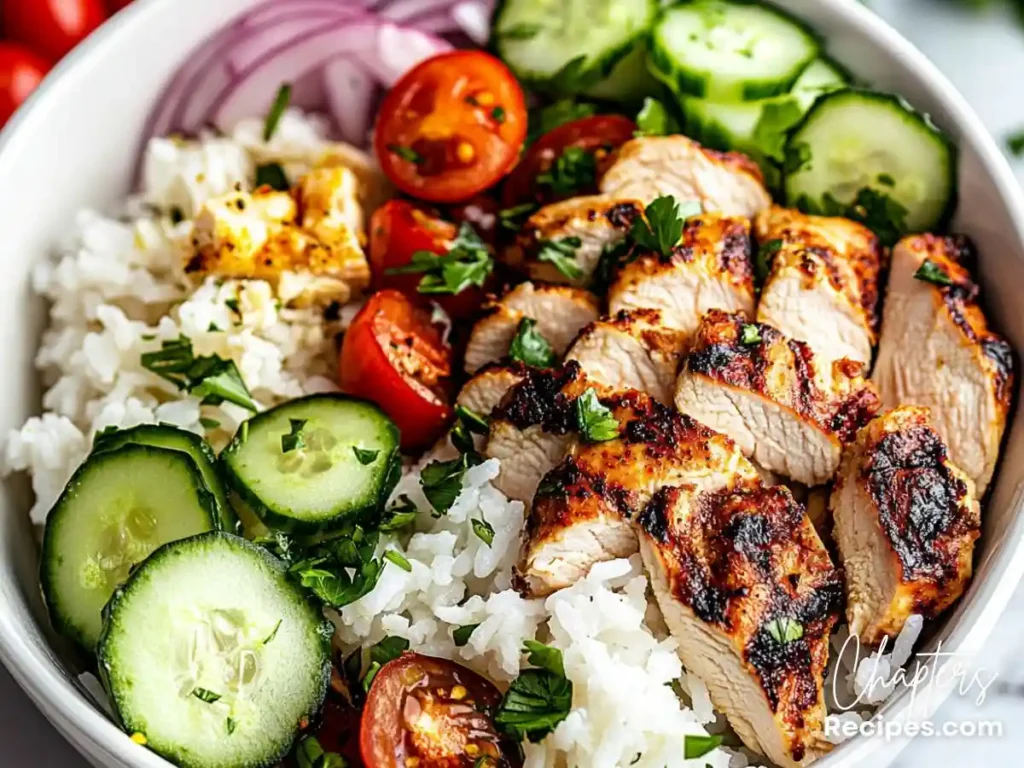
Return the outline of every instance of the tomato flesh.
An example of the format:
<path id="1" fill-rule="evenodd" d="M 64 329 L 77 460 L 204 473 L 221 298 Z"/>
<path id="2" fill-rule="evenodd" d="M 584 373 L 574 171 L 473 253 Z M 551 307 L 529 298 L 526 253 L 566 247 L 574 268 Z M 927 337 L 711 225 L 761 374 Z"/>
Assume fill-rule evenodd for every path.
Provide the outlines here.
<path id="1" fill-rule="evenodd" d="M 103 0 L 3 0 L 2 5 L 4 32 L 9 39 L 22 43 L 46 58 L 58 60 L 103 23 L 107 15 Z"/>
<path id="2" fill-rule="evenodd" d="M 454 662 L 413 653 L 406 653 L 379 671 L 369 692 L 361 724 L 360 740 L 363 760 L 368 768 L 404 768 L 410 764 L 421 768 L 471 768 L 482 764 L 492 768 L 518 768 L 521 764 L 516 749 L 506 742 L 496 729 L 490 715 L 501 701 L 501 694 L 488 680 Z"/>
<path id="3" fill-rule="evenodd" d="M 3 42 L 0 46 L 0 123 L 6 122 L 42 81 L 50 67 L 50 62 L 24 47 L 18 44 Z"/>
<path id="4" fill-rule="evenodd" d="M 434 202 L 456 202 L 466 200 L 497 182 L 515 163 L 525 139 L 527 118 L 524 95 L 514 76 L 498 59 L 480 51 L 456 51 L 429 58 L 403 76 L 388 93 L 381 107 L 375 130 L 374 145 L 382 169 L 399 189 L 418 198 Z"/>
<path id="5" fill-rule="evenodd" d="M 448 397 L 453 355 L 451 348 L 443 339 L 443 329 L 432 321 L 430 310 L 396 290 L 382 290 L 373 295 L 354 319 L 343 340 L 339 364 L 339 383 L 343 391 L 375 402 L 394 420 L 401 432 L 401 444 L 404 451 L 425 448 L 440 436 L 452 415 Z"/>
<path id="6" fill-rule="evenodd" d="M 589 194 L 597 192 L 596 179 L 601 173 L 596 174 L 594 184 L 568 193 L 559 193 L 538 182 L 538 177 L 550 170 L 557 160 L 567 149 L 575 147 L 595 155 L 598 170 L 615 149 L 633 137 L 637 127 L 633 120 L 617 115 L 597 115 L 572 121 L 557 127 L 540 137 L 528 150 L 522 160 L 509 176 L 504 185 L 503 194 L 503 203 L 507 208 L 529 202 L 542 205 L 572 196 Z"/>

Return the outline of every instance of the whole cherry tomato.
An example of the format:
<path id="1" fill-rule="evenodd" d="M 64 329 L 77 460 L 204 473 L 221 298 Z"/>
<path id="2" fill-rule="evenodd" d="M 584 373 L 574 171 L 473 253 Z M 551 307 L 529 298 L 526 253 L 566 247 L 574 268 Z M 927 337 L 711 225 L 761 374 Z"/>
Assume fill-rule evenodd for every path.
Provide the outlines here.
<path id="1" fill-rule="evenodd" d="M 524 95 L 515 77 L 497 58 L 480 51 L 454 51 L 433 57 L 421 63 L 401 78 L 388 93 L 380 109 L 374 136 L 375 150 L 383 170 L 399 189 L 413 196 L 433 202 L 455 202 L 465 200 L 495 184 L 516 162 L 526 136 L 527 116 Z"/>
<path id="2" fill-rule="evenodd" d="M 107 14 L 102 0 L 2 0 L 3 27 L 6 37 L 24 44 L 45 57 L 57 61 L 103 23 Z"/>
<path id="3" fill-rule="evenodd" d="M 109 15 L 115 13 L 131 4 L 134 0 L 105 0 Z"/>
<path id="4" fill-rule="evenodd" d="M 43 79 L 51 66 L 49 62 L 24 46 L 7 42 L 0 42 L 0 124 L 7 121 L 15 111 L 35 89 Z"/>
<path id="5" fill-rule="evenodd" d="M 430 309 L 396 290 L 382 290 L 372 295 L 357 315 L 344 336 L 339 360 L 339 383 L 343 391 L 375 402 L 394 420 L 401 432 L 401 444 L 404 451 L 427 447 L 440 436 L 453 413 L 448 398 L 448 387 L 452 369 L 452 349 L 443 338 L 443 329 L 433 322 Z"/>
<path id="6" fill-rule="evenodd" d="M 557 127 L 540 137 L 527 151 L 523 158 L 506 180 L 503 191 L 503 203 L 508 208 L 529 202 L 543 204 L 567 198 L 596 192 L 601 163 L 613 150 L 633 137 L 637 127 L 631 119 L 616 115 L 598 115 L 572 121 Z M 583 150 L 579 152 L 566 154 L 566 150 Z"/>
<path id="7" fill-rule="evenodd" d="M 406 653 L 380 669 L 369 692 L 361 723 L 361 751 L 366 768 L 403 768 L 414 765 L 418 768 L 472 768 L 483 765 L 489 768 L 517 768 L 522 765 L 516 747 L 508 743 L 496 730 L 491 714 L 501 701 L 501 695 L 494 685 L 476 673 L 454 662 L 415 653 Z"/>

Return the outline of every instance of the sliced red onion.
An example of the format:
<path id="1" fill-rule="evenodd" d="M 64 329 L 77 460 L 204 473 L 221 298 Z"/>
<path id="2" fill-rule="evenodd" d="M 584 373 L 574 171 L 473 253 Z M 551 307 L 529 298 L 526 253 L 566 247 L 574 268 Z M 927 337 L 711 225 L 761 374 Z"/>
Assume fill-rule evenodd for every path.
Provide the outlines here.
<path id="1" fill-rule="evenodd" d="M 252 28 L 260 26 L 269 21 L 279 21 L 286 18 L 298 16 L 308 12 L 319 12 L 334 13 L 340 15 L 361 15 L 367 12 L 363 3 L 358 0 L 268 0 L 245 14 L 240 23 L 245 27 Z"/>
<path id="2" fill-rule="evenodd" d="M 336 27 L 340 19 L 336 14 L 320 11 L 310 11 L 300 16 L 293 16 L 263 25 L 234 46 L 230 51 L 225 51 L 230 72 L 243 73 L 266 58 L 269 52 L 286 46 L 296 40 L 323 29 Z"/>
<path id="3" fill-rule="evenodd" d="M 491 20 L 494 10 L 495 3 L 491 0 L 462 0 L 452 7 L 451 15 L 457 26 L 475 43 L 482 46 L 487 44 L 490 36 Z"/>
<path id="4" fill-rule="evenodd" d="M 377 77 L 380 82 L 387 87 L 391 87 L 401 76 L 424 60 L 442 52 L 452 50 L 453 46 L 443 38 L 412 28 L 389 23 L 381 23 L 378 28 L 375 55 L 369 56 L 364 60 L 365 64 Z"/>
<path id="5" fill-rule="evenodd" d="M 424 18 L 434 15 L 447 16 L 452 4 L 452 0 L 395 0 L 379 8 L 379 15 L 381 19 L 405 23 L 415 23 Z"/>
<path id="6" fill-rule="evenodd" d="M 373 118 L 372 109 L 374 96 L 378 86 L 377 82 L 357 61 L 347 56 L 342 56 L 331 60 L 323 69 L 323 84 L 327 109 L 334 119 L 342 139 L 357 146 L 363 146 L 367 141 Z"/>

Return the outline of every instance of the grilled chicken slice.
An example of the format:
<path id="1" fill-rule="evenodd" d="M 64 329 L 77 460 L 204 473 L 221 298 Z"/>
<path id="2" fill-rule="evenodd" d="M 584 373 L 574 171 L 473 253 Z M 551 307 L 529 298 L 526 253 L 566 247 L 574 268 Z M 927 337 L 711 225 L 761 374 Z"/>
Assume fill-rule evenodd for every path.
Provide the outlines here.
<path id="1" fill-rule="evenodd" d="M 966 238 L 923 235 L 907 237 L 894 248 L 878 357 L 873 377 L 887 408 L 909 403 L 930 408 L 933 425 L 947 445 L 951 459 L 975 482 L 979 498 L 984 495 L 994 472 L 1014 388 L 1014 355 L 1008 343 L 990 329 L 976 300 L 978 291 L 965 265 L 973 260 L 973 250 Z M 919 270 L 925 275 L 946 285 L 915 278 Z"/>
<path id="2" fill-rule="evenodd" d="M 706 314 L 694 337 L 677 384 L 675 402 L 678 409 L 735 440 L 742 451 L 766 469 L 813 487 L 828 480 L 839 464 L 842 447 L 878 409 L 878 398 L 870 384 L 861 377 L 862 365 L 849 360 L 820 363 L 806 344 L 785 338 L 778 330 L 760 323 L 748 323 L 742 314 L 731 314 L 715 310 Z"/>
<path id="3" fill-rule="evenodd" d="M 584 289 L 557 285 L 537 285 L 527 282 L 517 286 L 487 307 L 486 314 L 474 326 L 469 339 L 465 355 L 465 369 L 470 375 L 485 365 L 505 358 L 522 320 L 528 318 L 536 321 L 535 330 L 547 340 L 557 355 L 561 356 L 578 333 L 580 329 L 599 318 L 598 298 Z"/>
<path id="4" fill-rule="evenodd" d="M 505 259 L 511 266 L 525 271 L 531 279 L 580 286 L 588 286 L 605 249 L 623 240 L 644 206 L 637 200 L 612 198 L 603 196 L 583 196 L 568 199 L 542 207 L 527 220 L 513 245 L 506 250 Z M 544 257 L 546 243 L 566 242 L 574 252 L 574 263 L 579 273 L 568 275 Z M 573 238 L 579 239 L 579 244 L 575 246 Z"/>
<path id="5" fill-rule="evenodd" d="M 620 437 L 597 444 L 574 443 L 567 457 L 541 480 L 528 521 L 518 572 L 529 592 L 540 596 L 570 585 L 585 575 L 595 563 L 635 554 L 638 546 L 633 520 L 657 491 L 671 484 L 711 491 L 760 483 L 756 470 L 742 455 L 732 441 L 689 418 L 636 392 L 614 394 L 604 400 L 620 422 Z"/>
<path id="6" fill-rule="evenodd" d="M 528 376 L 529 368 L 518 361 L 501 364 L 486 365 L 464 384 L 456 399 L 456 403 L 483 416 L 489 416 L 509 391 Z"/>
<path id="7" fill-rule="evenodd" d="M 870 364 L 877 333 L 878 319 L 879 274 L 883 265 L 883 250 L 877 237 L 864 226 L 844 218 L 807 215 L 795 210 L 773 207 L 757 216 L 755 229 L 760 245 L 760 256 L 770 268 L 758 303 L 757 319 L 778 329 L 791 338 L 807 342 L 820 359 L 850 359 Z"/>
<path id="8" fill-rule="evenodd" d="M 608 293 L 609 310 L 613 314 L 623 310 L 654 309 L 661 311 L 663 325 L 689 333 L 696 329 L 703 314 L 711 309 L 741 311 L 752 318 L 755 304 L 750 242 L 750 223 L 745 219 L 709 213 L 687 219 L 680 244 L 668 260 L 657 254 L 646 254 L 620 267 Z"/>
<path id="9" fill-rule="evenodd" d="M 846 449 L 830 500 L 834 521 L 834 536 L 846 575 L 847 593 L 847 616 L 851 632 L 868 645 L 877 645 L 885 636 L 896 637 L 910 614 L 919 613 L 933 619 L 960 597 L 971 577 L 973 548 L 980 531 L 980 512 L 972 480 L 949 459 L 945 443 L 931 425 L 928 410 L 906 405 L 878 417 L 858 432 L 856 441 Z"/>
<path id="10" fill-rule="evenodd" d="M 660 311 L 654 310 L 618 311 L 618 313 L 591 323 L 582 330 L 567 352 L 566 359 L 578 362 L 589 379 L 612 390 L 636 390 L 646 393 L 659 402 L 670 404 L 674 393 L 674 384 L 687 339 L 685 332 L 664 327 Z"/>
<path id="11" fill-rule="evenodd" d="M 600 180 L 600 192 L 617 199 L 634 198 L 648 204 L 659 196 L 670 195 L 680 202 L 695 200 L 701 202 L 704 210 L 732 216 L 751 218 L 772 204 L 763 182 L 763 177 L 757 164 L 745 155 L 733 152 L 724 153 L 710 150 L 683 135 L 633 138 L 618 149 L 612 163 Z"/>
<path id="12" fill-rule="evenodd" d="M 805 513 L 784 486 L 759 486 L 711 492 L 685 487 L 669 487 L 660 492 L 639 516 L 640 550 L 658 602 L 686 669 L 706 683 L 716 708 L 723 712 L 746 746 L 784 767 L 804 765 L 828 748 L 822 733 L 825 714 L 823 687 L 830 633 L 842 603 L 842 582 Z"/>

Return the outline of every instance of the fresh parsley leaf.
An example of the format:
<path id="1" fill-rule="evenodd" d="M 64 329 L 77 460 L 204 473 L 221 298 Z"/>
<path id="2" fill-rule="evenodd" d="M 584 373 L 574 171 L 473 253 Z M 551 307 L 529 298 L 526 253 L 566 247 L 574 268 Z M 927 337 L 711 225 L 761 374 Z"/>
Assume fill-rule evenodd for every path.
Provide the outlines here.
<path id="1" fill-rule="evenodd" d="M 302 570 L 298 574 L 302 585 L 313 592 L 318 598 L 331 607 L 340 608 L 357 600 L 369 593 L 375 586 L 383 569 L 383 565 L 380 560 L 372 559 L 365 563 L 351 577 L 344 568 L 333 572 L 322 568 L 312 567 Z"/>
<path id="2" fill-rule="evenodd" d="M 262 641 L 261 645 L 265 646 L 271 642 L 276 636 L 284 620 L 279 620 L 269 635 Z"/>
<path id="3" fill-rule="evenodd" d="M 791 142 L 786 144 L 784 149 L 782 162 L 783 170 L 786 174 L 792 174 L 809 167 L 812 161 L 812 152 L 810 146 L 804 142 Z"/>
<path id="4" fill-rule="evenodd" d="M 414 523 L 418 515 L 418 510 L 407 494 L 402 494 L 391 508 L 385 512 L 378 526 L 381 532 L 394 532 L 405 528 Z"/>
<path id="5" fill-rule="evenodd" d="M 229 298 L 224 301 L 225 306 L 230 310 L 236 314 L 241 316 L 241 311 L 239 301 L 237 298 Z"/>
<path id="6" fill-rule="evenodd" d="M 595 184 L 597 172 L 597 162 L 593 152 L 576 146 L 569 146 L 559 155 L 547 170 L 537 175 L 536 184 L 548 187 L 557 196 L 571 196 Z"/>
<path id="7" fill-rule="evenodd" d="M 235 363 L 215 355 L 198 357 L 194 356 L 191 340 L 182 335 L 177 339 L 162 342 L 160 351 L 141 354 L 141 363 L 143 367 L 170 382 L 180 389 L 202 397 L 202 404 L 215 405 L 228 401 L 255 412 L 257 407 L 243 381 Z"/>
<path id="8" fill-rule="evenodd" d="M 684 759 L 688 760 L 698 758 L 707 754 L 716 748 L 723 742 L 723 735 L 710 735 L 706 736 L 687 734 L 684 738 Z"/>
<path id="9" fill-rule="evenodd" d="M 606 244 L 603 249 L 591 278 L 590 290 L 599 295 L 603 295 L 607 293 L 617 270 L 620 265 L 630 262 L 636 255 L 631 242 L 627 239 Z"/>
<path id="10" fill-rule="evenodd" d="M 492 118 L 499 124 L 504 123 L 506 116 L 506 112 L 504 108 L 500 106 L 497 106 L 492 109 L 490 113 Z"/>
<path id="11" fill-rule="evenodd" d="M 596 391 L 591 386 L 575 402 L 577 427 L 583 438 L 587 441 L 593 443 L 608 441 L 618 437 L 620 425 L 610 410 L 599 401 Z"/>
<path id="12" fill-rule="evenodd" d="M 492 547 L 495 532 L 492 525 L 484 519 L 471 519 L 472 528 L 477 537 L 485 543 L 488 547 Z"/>
<path id="13" fill-rule="evenodd" d="M 464 221 L 447 254 L 439 255 L 429 251 L 418 251 L 413 254 L 410 262 L 403 266 L 387 270 L 385 274 L 424 274 L 417 289 L 421 293 L 430 295 L 457 294 L 472 286 L 482 287 L 494 269 L 494 260 L 487 245 L 483 242 L 470 223 Z"/>
<path id="14" fill-rule="evenodd" d="M 1006 137 L 1005 141 L 1007 149 L 1016 158 L 1024 157 L 1024 128 Z"/>
<path id="15" fill-rule="evenodd" d="M 230 717 L 226 717 L 226 728 L 228 735 L 232 735 L 236 729 L 237 725 L 236 720 Z"/>
<path id="16" fill-rule="evenodd" d="M 894 178 L 890 174 L 886 173 L 882 173 L 877 176 L 876 180 L 880 185 L 891 188 L 895 187 L 896 182 Z"/>
<path id="17" fill-rule="evenodd" d="M 453 630 L 452 635 L 453 641 L 456 647 L 462 647 L 466 645 L 475 629 L 481 625 L 478 623 L 458 627 Z"/>
<path id="18" fill-rule="evenodd" d="M 954 285 L 954 280 L 948 276 L 944 270 L 937 264 L 928 258 L 921 265 L 915 273 L 913 278 L 923 281 L 931 283 L 938 286 L 950 286 Z"/>
<path id="19" fill-rule="evenodd" d="M 204 702 L 213 704 L 222 698 L 222 695 L 201 687 L 196 687 L 191 691 L 191 695 Z"/>
<path id="20" fill-rule="evenodd" d="M 382 666 L 379 662 L 371 662 L 365 674 L 362 679 L 361 684 L 364 692 L 368 693 L 376 677 Z"/>
<path id="21" fill-rule="evenodd" d="M 545 106 L 532 110 L 529 115 L 529 129 L 526 141 L 527 146 L 531 144 L 544 134 L 564 124 L 595 115 L 598 111 L 596 105 L 588 102 L 582 102 L 571 99 L 561 99 Z"/>
<path id="22" fill-rule="evenodd" d="M 446 514 L 461 492 L 463 477 L 469 468 L 482 462 L 481 457 L 474 452 L 468 452 L 453 460 L 432 462 L 421 470 L 420 482 L 425 496 L 438 515 Z"/>
<path id="23" fill-rule="evenodd" d="M 754 263 L 755 277 L 758 283 L 763 283 L 767 278 L 771 271 L 772 263 L 776 255 L 783 246 L 783 240 L 779 239 L 774 239 L 761 243 L 758 247 Z"/>
<path id="24" fill-rule="evenodd" d="M 295 761 L 298 768 L 348 768 L 348 763 L 342 755 L 332 752 L 325 752 L 316 737 L 310 735 L 302 738 L 295 750 Z"/>
<path id="25" fill-rule="evenodd" d="M 537 260 L 550 263 L 562 274 L 569 279 L 574 280 L 582 278 L 584 273 L 576 261 L 576 251 L 582 244 L 581 238 L 574 236 L 560 238 L 556 240 L 542 240 L 538 242 Z"/>
<path id="26" fill-rule="evenodd" d="M 306 448 L 306 444 L 302 432 L 308 420 L 289 418 L 290 431 L 281 437 L 281 447 L 282 453 L 288 453 L 298 449 Z"/>
<path id="27" fill-rule="evenodd" d="M 660 196 L 646 207 L 645 214 L 634 219 L 630 232 L 630 239 L 642 248 L 656 252 L 667 258 L 671 256 L 673 249 L 681 241 L 685 220 L 701 212 L 700 202 L 690 200 L 682 206 L 671 196 Z"/>
<path id="28" fill-rule="evenodd" d="M 758 326 L 753 324 L 744 324 L 741 331 L 740 340 L 742 344 L 749 346 L 759 344 L 762 342 L 762 337 Z"/>
<path id="29" fill-rule="evenodd" d="M 784 164 L 786 159 L 786 145 L 789 131 L 803 117 L 803 109 L 794 97 L 766 101 L 754 129 L 752 137 L 761 153 L 766 157 L 777 163 Z"/>
<path id="30" fill-rule="evenodd" d="M 798 199 L 797 207 L 807 213 L 848 218 L 863 224 L 875 233 L 884 246 L 892 246 L 909 230 L 906 219 L 908 212 L 907 208 L 890 196 L 871 187 L 863 187 L 857 193 L 851 203 L 847 204 L 841 202 L 830 193 L 825 193 L 818 204 L 805 195 Z"/>
<path id="31" fill-rule="evenodd" d="M 488 419 L 461 405 L 455 405 L 456 422 L 451 431 L 451 439 L 454 446 L 462 453 L 468 453 L 475 450 L 473 434 L 486 435 L 489 429 Z"/>
<path id="32" fill-rule="evenodd" d="M 360 464 L 366 466 L 372 464 L 378 457 L 381 451 L 377 450 L 364 449 L 354 446 L 353 446 L 353 451 Z"/>
<path id="33" fill-rule="evenodd" d="M 398 567 L 407 572 L 412 572 L 412 566 L 408 559 L 403 554 L 396 550 L 387 550 L 383 556 L 384 558 Z"/>
<path id="34" fill-rule="evenodd" d="M 282 166 L 278 163 L 267 163 L 256 166 L 255 188 L 266 186 L 278 191 L 289 191 L 290 185 L 287 176 Z"/>
<path id="35" fill-rule="evenodd" d="M 405 638 L 394 636 L 388 636 L 370 648 L 370 659 L 378 663 L 382 666 L 400 657 L 402 653 L 408 650 L 410 646 L 409 641 Z"/>
<path id="36" fill-rule="evenodd" d="M 532 742 L 539 741 L 554 729 L 568 714 L 571 708 L 573 688 L 572 683 L 565 678 L 546 669 L 526 669 L 514 680 L 503 698 L 494 719 L 495 724 L 505 733 L 520 741 L 525 737 Z"/>
<path id="37" fill-rule="evenodd" d="M 498 215 L 499 217 L 499 223 L 502 229 L 513 232 L 518 232 L 522 227 L 530 216 L 539 209 L 539 204 L 528 202 L 509 208 L 500 210 Z"/>
<path id="38" fill-rule="evenodd" d="M 536 329 L 536 320 L 524 317 L 520 322 L 519 326 L 510 346 L 509 355 L 512 359 L 522 362 L 527 365 L 540 368 L 548 368 L 555 364 L 557 357 L 551 345 Z"/>
<path id="39" fill-rule="evenodd" d="M 389 152 L 394 154 L 403 160 L 417 165 L 423 162 L 424 159 L 422 155 L 409 146 L 394 144 L 390 144 L 386 147 Z"/>
<path id="40" fill-rule="evenodd" d="M 268 143 L 276 131 L 282 117 L 291 99 L 291 85 L 287 83 L 283 83 L 279 88 L 274 101 L 270 109 L 265 118 L 263 134 L 263 140 Z"/>
<path id="41" fill-rule="evenodd" d="M 637 129 L 633 135 L 640 137 L 645 136 L 656 136 L 678 134 L 681 129 L 679 123 L 660 100 L 650 97 L 646 97 L 636 119 Z"/>
<path id="42" fill-rule="evenodd" d="M 211 322 L 206 332 L 212 333 L 217 332 L 223 332 L 215 322 Z"/>
<path id="43" fill-rule="evenodd" d="M 524 640 L 524 652 L 528 654 L 528 660 L 530 664 L 547 670 L 564 678 L 565 674 L 562 650 L 533 640 Z"/>
<path id="44" fill-rule="evenodd" d="M 780 644 L 784 644 L 798 640 L 803 637 L 804 632 L 804 628 L 801 623 L 789 617 L 780 617 L 767 622 L 766 629 L 773 639 Z"/>

